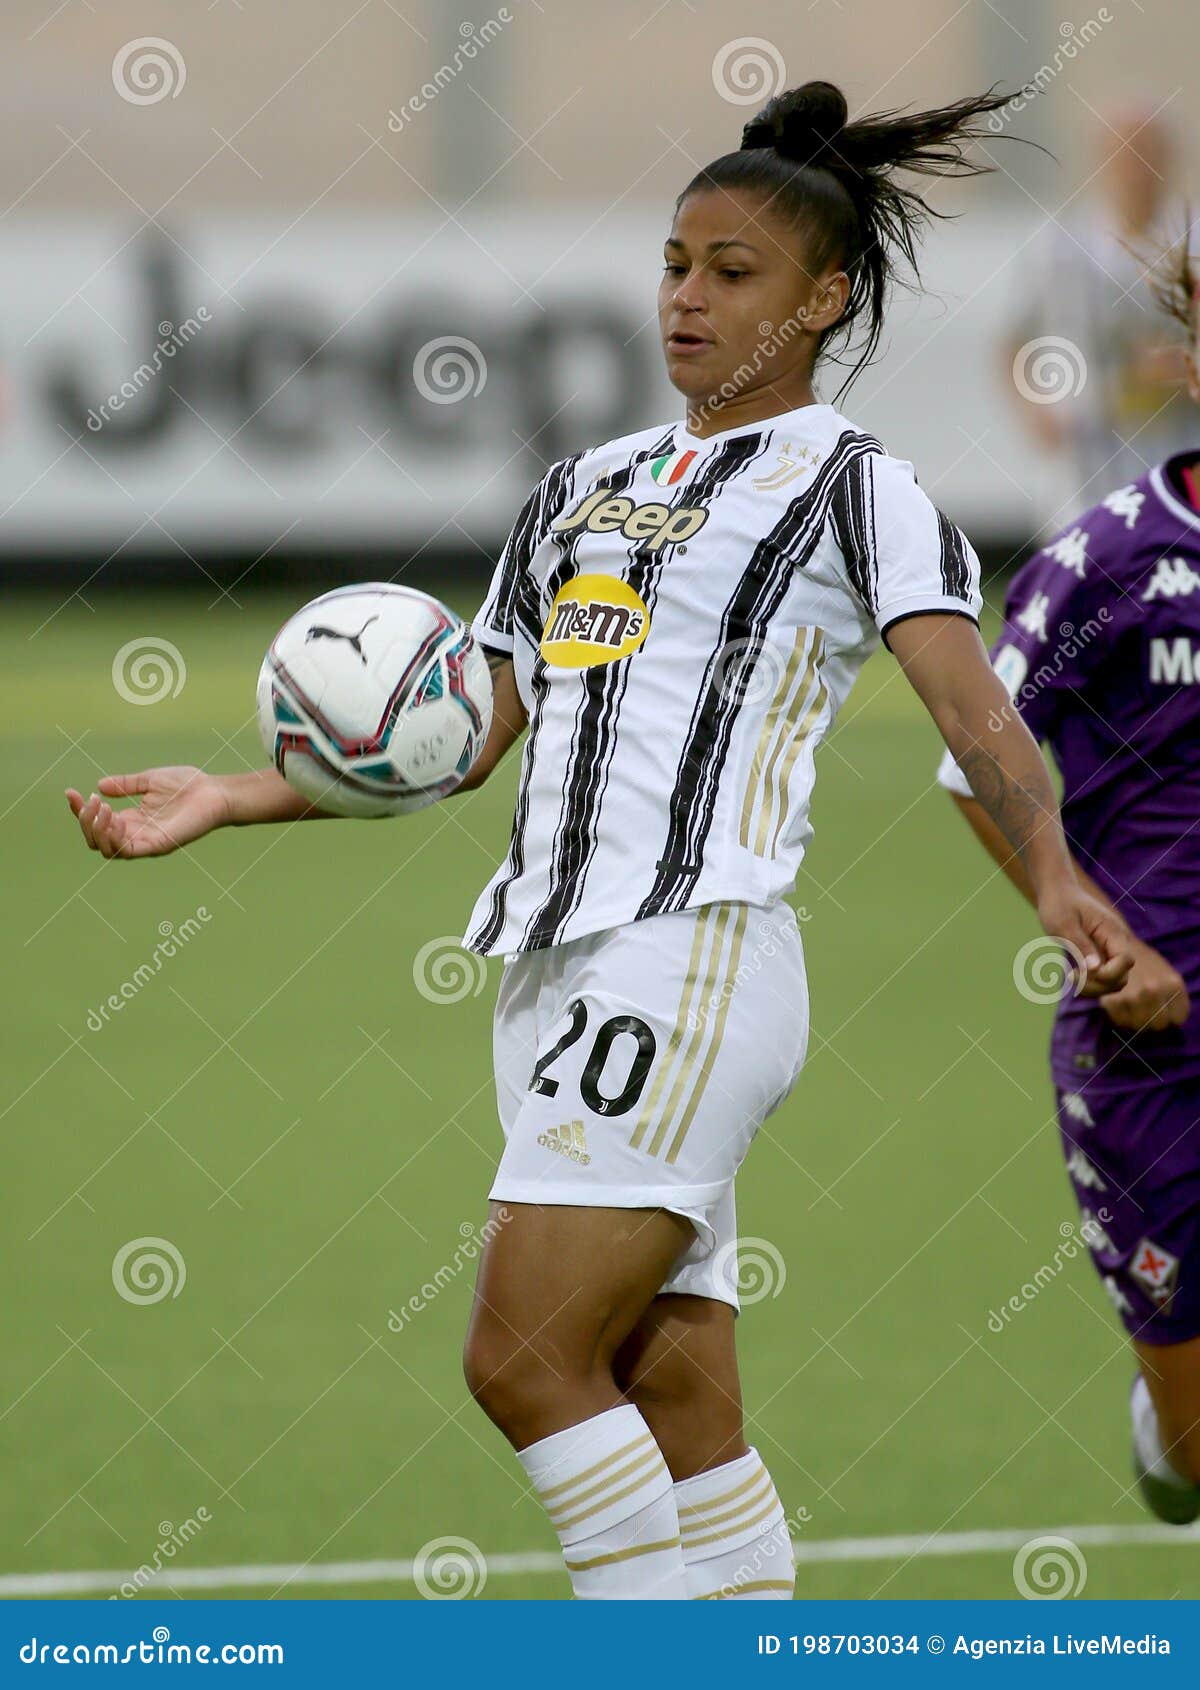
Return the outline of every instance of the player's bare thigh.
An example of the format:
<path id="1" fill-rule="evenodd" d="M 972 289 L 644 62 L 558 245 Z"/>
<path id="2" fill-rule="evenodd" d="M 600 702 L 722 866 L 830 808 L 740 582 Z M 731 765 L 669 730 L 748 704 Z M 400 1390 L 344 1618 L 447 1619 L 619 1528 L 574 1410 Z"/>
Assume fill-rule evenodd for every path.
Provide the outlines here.
<path id="1" fill-rule="evenodd" d="M 465 1368 L 472 1395 L 518 1449 L 625 1401 L 613 1377 L 613 1358 L 666 1279 L 676 1259 L 693 1242 L 692 1224 L 666 1210 L 545 1205 L 500 1201 L 492 1204 L 488 1239 L 481 1260 L 466 1343 Z"/>

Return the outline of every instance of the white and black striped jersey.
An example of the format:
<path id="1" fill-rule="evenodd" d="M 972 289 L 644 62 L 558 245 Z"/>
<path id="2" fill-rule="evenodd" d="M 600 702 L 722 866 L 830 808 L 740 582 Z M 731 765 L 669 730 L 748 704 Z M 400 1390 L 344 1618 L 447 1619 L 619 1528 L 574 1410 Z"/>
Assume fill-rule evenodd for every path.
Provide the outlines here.
<path id="1" fill-rule="evenodd" d="M 525 502 L 473 627 L 484 646 L 513 655 L 517 683 L 529 717 L 509 852 L 475 906 L 464 944 L 485 954 L 541 948 L 658 913 L 724 900 L 769 903 L 791 890 L 808 841 L 815 754 L 864 663 L 892 622 L 926 611 L 980 613 L 979 565 L 971 546 L 916 485 L 912 469 L 828 405 L 811 405 L 702 440 L 681 422 L 608 442 L 555 464 Z"/>

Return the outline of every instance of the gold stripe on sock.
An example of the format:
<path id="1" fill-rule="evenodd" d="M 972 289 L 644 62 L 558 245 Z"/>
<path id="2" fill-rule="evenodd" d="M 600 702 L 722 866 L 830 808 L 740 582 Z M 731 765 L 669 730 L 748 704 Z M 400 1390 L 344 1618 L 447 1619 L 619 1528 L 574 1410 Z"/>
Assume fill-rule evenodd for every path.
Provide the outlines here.
<path id="1" fill-rule="evenodd" d="M 573 1561 L 564 1557 L 566 1568 L 571 1572 L 580 1572 L 619 1563 L 648 1554 L 672 1550 L 680 1547 L 679 1538 L 637 1545 L 621 1550 L 596 1556 L 584 1561 Z"/>
<path id="2" fill-rule="evenodd" d="M 653 1465 L 655 1458 L 661 1456 L 658 1446 L 651 1440 L 636 1452 L 631 1459 L 619 1467 L 605 1472 L 594 1484 L 572 1496 L 561 1498 L 555 1503 L 546 1507 L 552 1521 L 557 1517 L 570 1513 L 581 1504 L 603 1494 L 640 1468 Z"/>
<path id="3" fill-rule="evenodd" d="M 730 1507 L 709 1511 L 695 1519 L 680 1519 L 679 1527 L 685 1536 L 692 1531 L 707 1531 L 714 1526 L 722 1526 L 726 1529 L 717 1536 L 729 1536 L 736 1531 L 743 1514 L 754 1514 L 774 1491 L 770 1475 L 765 1466 L 752 1491 Z"/>
<path id="4" fill-rule="evenodd" d="M 560 1532 L 590 1518 L 646 1486 L 652 1477 L 654 1464 L 652 1460 L 648 1466 L 641 1461 L 632 1464 L 626 1471 L 632 1471 L 635 1466 L 645 1466 L 645 1470 L 624 1487 L 614 1492 L 607 1492 L 583 1512 L 562 1517 L 551 1516 L 555 1529 Z M 662 1458 L 656 1444 L 653 1454 L 661 1462 Z"/>
<path id="5" fill-rule="evenodd" d="M 731 1537 L 741 1529 L 742 1519 L 747 1515 L 756 1513 L 771 1496 L 778 1502 L 771 1476 L 764 1466 L 762 1480 L 758 1487 L 731 1508 L 722 1509 L 720 1513 L 703 1515 L 697 1520 L 680 1521 L 679 1528 L 686 1543 L 692 1533 L 709 1530 L 715 1526 L 722 1526 L 722 1530 L 716 1533 L 717 1537 Z"/>
<path id="6" fill-rule="evenodd" d="M 698 1600 L 714 1600 L 734 1598 L 752 1592 L 767 1590 L 779 1590 L 794 1591 L 795 1584 L 794 1580 L 760 1580 L 747 1582 L 734 1588 L 723 1587 L 719 1590 L 696 1598 Z"/>
<path id="7" fill-rule="evenodd" d="M 728 1529 L 701 1536 L 684 1537 L 683 1542 L 685 1551 L 710 1543 L 723 1541 L 735 1535 L 735 1530 Z M 738 1523 L 737 1531 L 748 1529 L 752 1526 L 764 1525 L 778 1509 L 782 1515 L 781 1506 L 772 1489 L 770 1502 L 764 1512 L 754 1518 L 748 1518 Z"/>
<path id="8" fill-rule="evenodd" d="M 719 1494 L 702 1503 L 678 1506 L 678 1514 L 681 1520 L 686 1516 L 709 1514 L 713 1509 L 734 1501 L 760 1482 L 762 1475 L 768 1471 L 760 1460 L 750 1477 L 734 1488 Z"/>
<path id="9" fill-rule="evenodd" d="M 566 1491 L 596 1475 L 640 1446 L 648 1447 L 651 1440 L 648 1429 L 644 1429 L 629 1442 L 571 1478 L 549 1488 L 536 1490 L 538 1495 L 543 1504 L 548 1506 L 552 1500 Z"/>

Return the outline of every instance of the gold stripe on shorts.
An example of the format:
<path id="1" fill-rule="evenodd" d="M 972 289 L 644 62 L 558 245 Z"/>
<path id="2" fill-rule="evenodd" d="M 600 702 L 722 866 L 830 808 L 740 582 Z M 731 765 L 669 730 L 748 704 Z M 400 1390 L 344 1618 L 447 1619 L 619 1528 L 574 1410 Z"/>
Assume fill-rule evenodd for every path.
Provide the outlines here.
<path id="1" fill-rule="evenodd" d="M 700 920 L 712 928 L 712 941 L 700 999 L 700 1014 L 682 1055 L 677 1074 L 648 1150 L 651 1157 L 658 1154 L 665 1139 L 670 1121 L 675 1113 L 681 1094 L 690 1081 L 692 1069 L 698 1053 L 705 1040 L 708 1018 L 707 1006 L 712 1002 L 726 931 L 732 911 L 731 904 L 705 906 Z"/>
<path id="2" fill-rule="evenodd" d="M 729 959 L 722 982 L 720 1001 L 708 1046 L 701 1061 L 700 1070 L 680 1123 L 665 1159 L 668 1163 L 675 1164 L 707 1085 L 713 1063 L 720 1048 L 731 1000 L 736 987 L 736 980 L 748 914 L 748 905 L 742 904 L 738 908 Z"/>
<path id="3" fill-rule="evenodd" d="M 631 1148 L 639 1148 L 686 1032 L 691 1002 L 697 984 L 703 947 L 707 934 L 707 920 L 712 906 L 705 906 L 696 921 L 691 952 L 679 1003 L 676 1022 L 667 1045 L 659 1058 L 657 1071 L 647 1100 L 630 1141 Z"/>

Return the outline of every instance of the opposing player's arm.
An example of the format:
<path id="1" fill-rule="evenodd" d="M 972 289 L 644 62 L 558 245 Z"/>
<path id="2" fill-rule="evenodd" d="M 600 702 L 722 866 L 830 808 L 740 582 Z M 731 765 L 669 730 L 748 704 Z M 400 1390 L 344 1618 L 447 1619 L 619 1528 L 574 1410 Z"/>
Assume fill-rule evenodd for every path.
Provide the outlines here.
<path id="1" fill-rule="evenodd" d="M 1063 834 L 1056 797 L 1040 748 L 1013 706 L 1006 687 L 993 670 L 975 623 L 963 616 L 937 612 L 906 617 L 887 628 L 888 643 L 931 716 L 981 808 L 1023 872 L 1043 927 L 1081 956 L 1092 983 L 1110 991 L 1123 982 L 1132 966 L 1129 928 L 1108 902 L 1098 900 L 1080 883 Z"/>
<path id="2" fill-rule="evenodd" d="M 1183 1025 L 1191 1012 L 1190 998 L 1182 976 L 1161 952 L 1131 934 L 1129 944 L 1134 962 L 1123 984 L 1115 991 L 1101 980 L 1090 980 L 1082 989 L 1082 995 L 1098 997 L 1113 1023 L 1129 1031 L 1154 1030 Z M 978 800 L 950 787 L 950 797 L 980 843 L 1021 894 L 1036 908 L 1034 886 L 1019 857 Z M 1072 855 L 1071 860 L 1077 880 L 1088 893 L 1121 920 L 1109 897 Z"/>
<path id="3" fill-rule="evenodd" d="M 450 796 L 477 788 L 485 781 L 526 727 L 528 718 L 517 687 L 512 655 L 484 646 L 493 685 L 493 714 L 488 736 L 468 774 Z"/>

